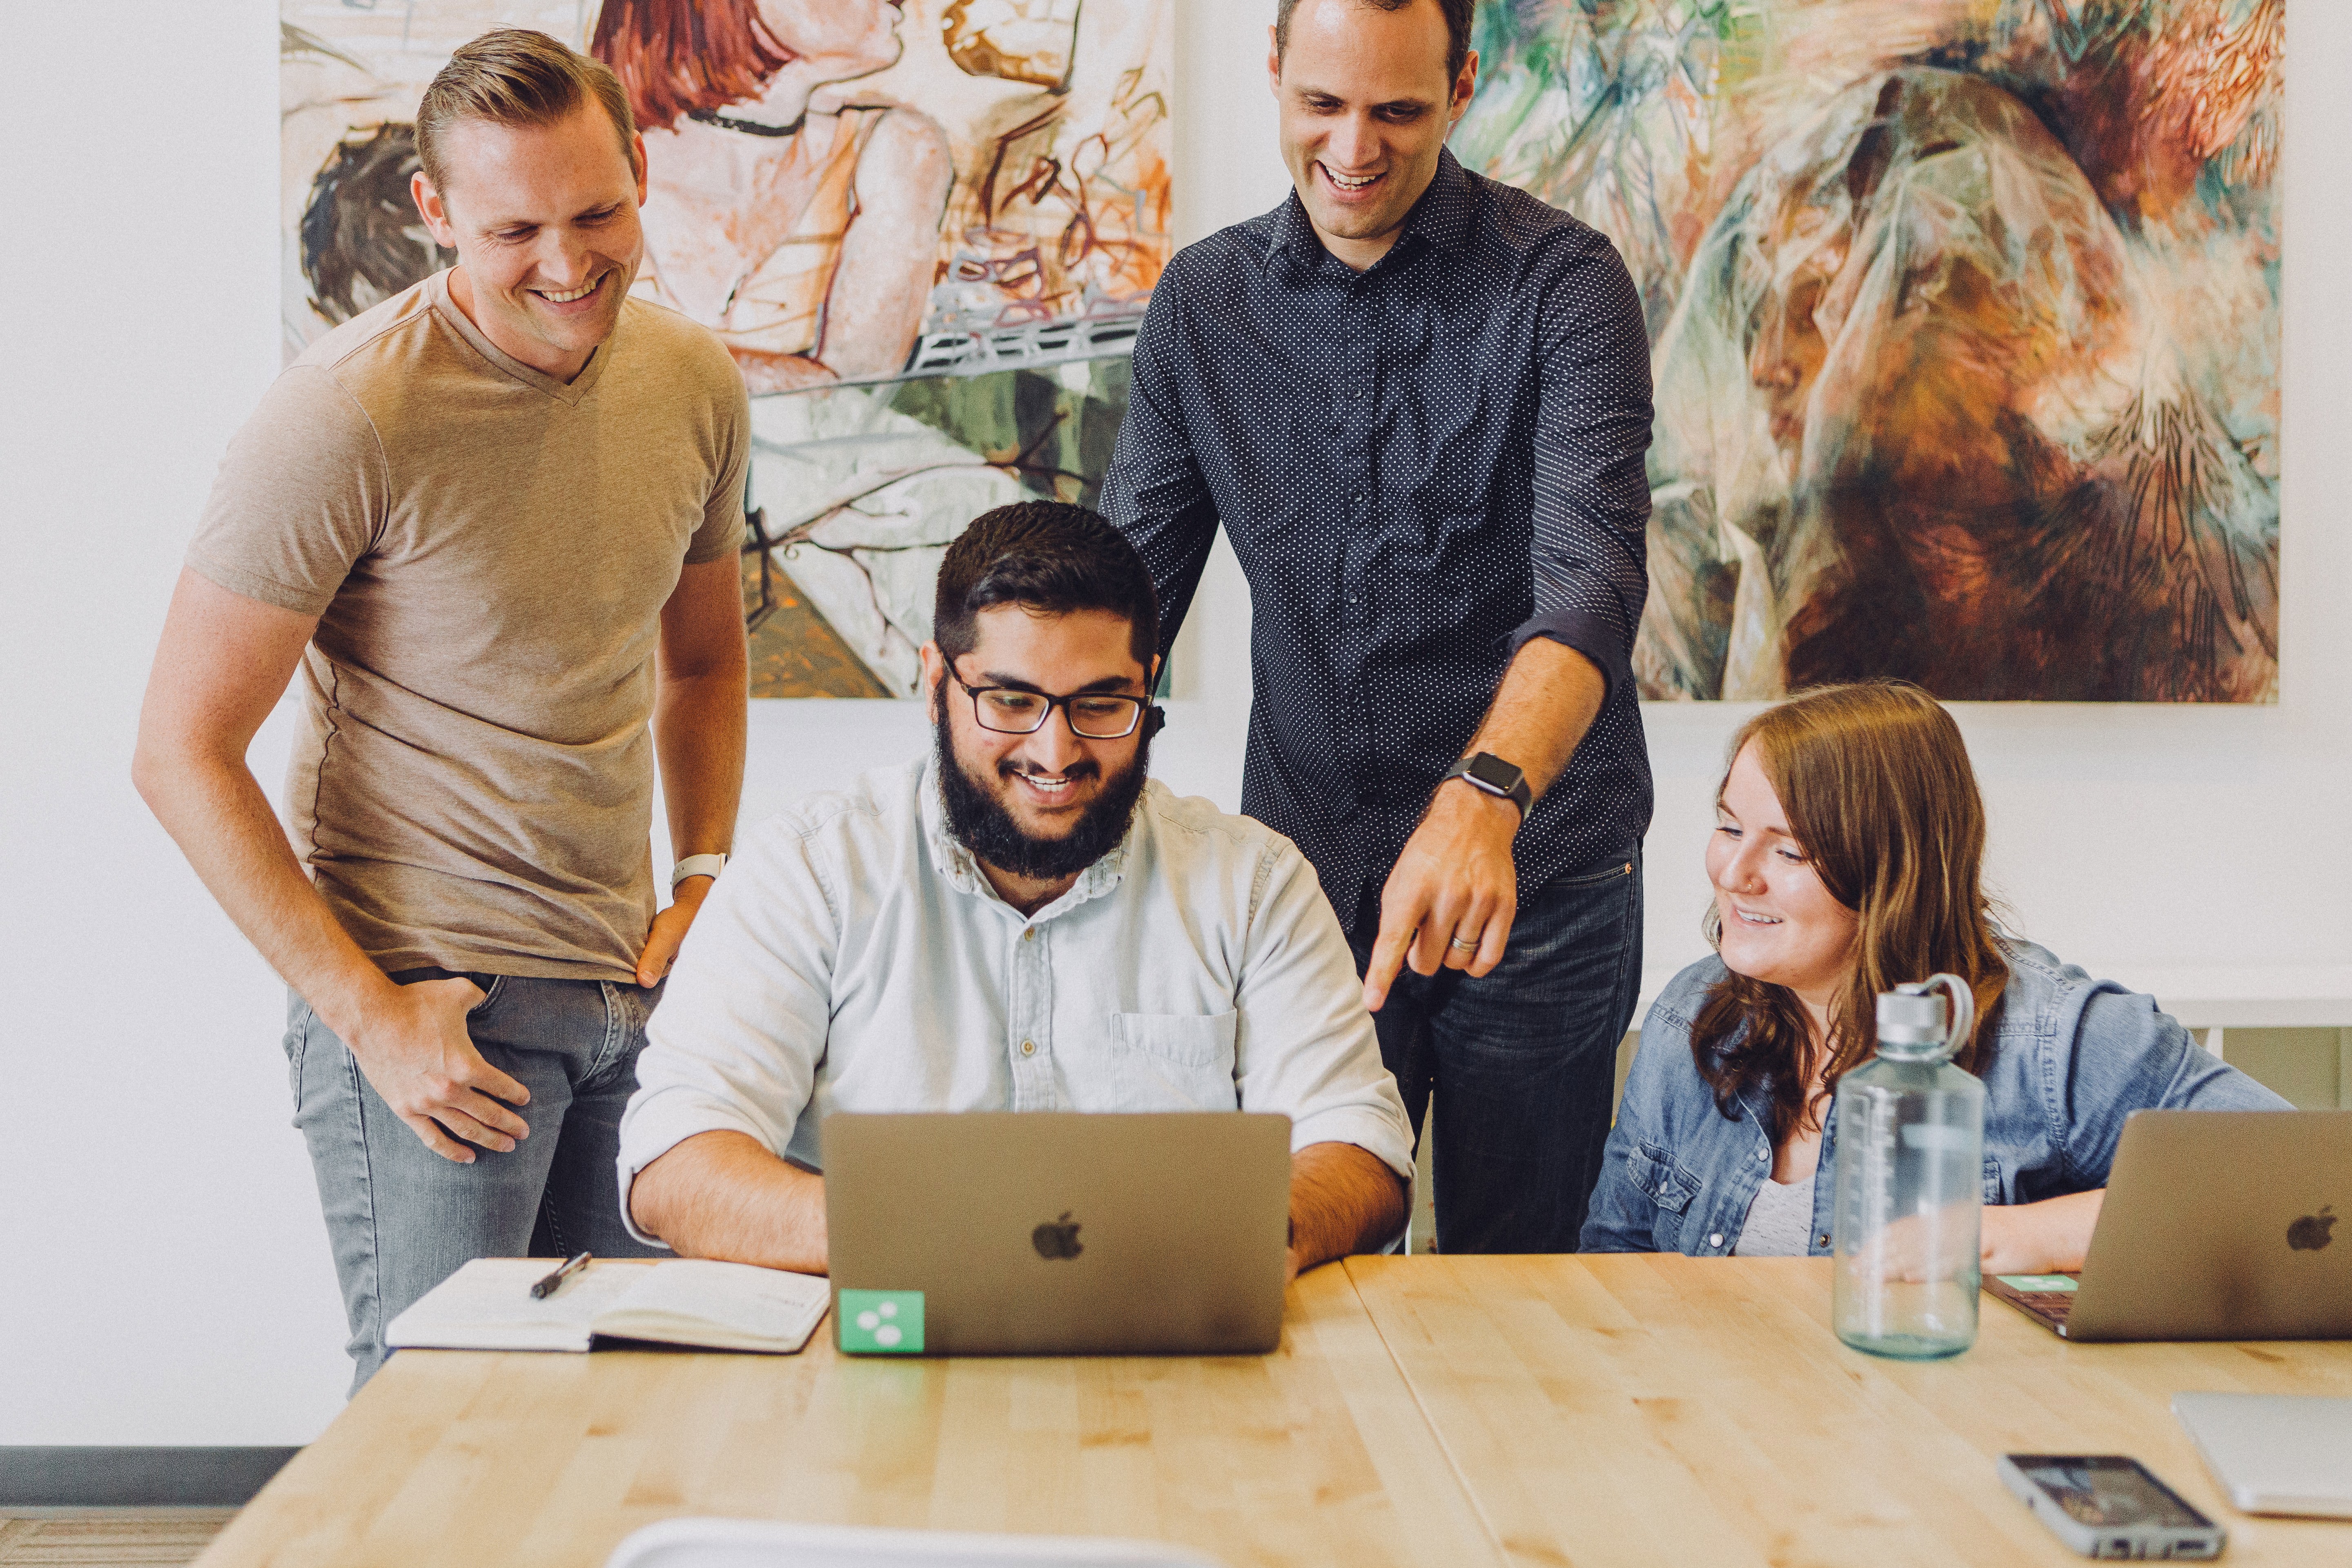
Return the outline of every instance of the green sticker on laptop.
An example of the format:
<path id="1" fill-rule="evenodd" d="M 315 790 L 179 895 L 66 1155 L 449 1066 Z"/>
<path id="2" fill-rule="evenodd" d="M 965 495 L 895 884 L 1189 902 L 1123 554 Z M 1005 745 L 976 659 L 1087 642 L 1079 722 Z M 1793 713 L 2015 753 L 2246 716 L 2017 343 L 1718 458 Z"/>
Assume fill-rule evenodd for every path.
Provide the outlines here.
<path id="1" fill-rule="evenodd" d="M 924 1351 L 924 1293 L 918 1290 L 861 1290 L 843 1289 L 838 1293 L 836 1308 L 837 1346 L 844 1352 L 880 1354 L 919 1354 Z"/>
<path id="2" fill-rule="evenodd" d="M 2000 1282 L 2020 1292 L 2072 1292 L 2077 1289 L 2077 1281 L 2074 1276 L 2063 1274 L 2022 1274 L 1996 1276 Z"/>

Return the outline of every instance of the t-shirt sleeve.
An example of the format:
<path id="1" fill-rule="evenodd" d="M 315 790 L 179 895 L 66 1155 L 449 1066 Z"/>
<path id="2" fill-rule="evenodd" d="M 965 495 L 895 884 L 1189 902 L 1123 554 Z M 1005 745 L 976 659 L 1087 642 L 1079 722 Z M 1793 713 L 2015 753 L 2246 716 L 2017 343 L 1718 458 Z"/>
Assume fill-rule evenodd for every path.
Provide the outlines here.
<path id="1" fill-rule="evenodd" d="M 719 474 L 706 502 L 703 521 L 696 530 L 685 559 L 688 565 L 703 564 L 739 553 L 746 532 L 745 500 L 751 446 L 751 425 L 746 387 L 730 359 L 724 362 L 725 390 L 719 407 Z"/>
<path id="2" fill-rule="evenodd" d="M 186 565 L 217 585 L 246 597 L 312 616 L 323 613 L 355 564 L 376 542 L 387 512 L 390 486 L 387 462 L 372 420 L 329 370 L 299 364 L 280 374 L 229 447 L 187 553 Z"/>

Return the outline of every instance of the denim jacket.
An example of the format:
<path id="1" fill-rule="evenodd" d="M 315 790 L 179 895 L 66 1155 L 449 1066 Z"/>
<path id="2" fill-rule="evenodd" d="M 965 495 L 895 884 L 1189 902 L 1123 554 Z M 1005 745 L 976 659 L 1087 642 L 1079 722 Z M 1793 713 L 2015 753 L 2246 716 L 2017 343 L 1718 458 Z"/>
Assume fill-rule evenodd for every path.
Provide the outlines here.
<path id="1" fill-rule="evenodd" d="M 1987 1204 L 2022 1204 L 2104 1186 L 2126 1116 L 2139 1109 L 2284 1110 L 2288 1102 L 2205 1051 L 2154 999 L 2090 977 L 2031 942 L 2002 940 L 2011 972 L 1990 1061 L 1979 1064 L 1987 1092 L 1982 1196 Z M 1580 1243 L 1585 1251 L 1679 1251 L 1696 1258 L 1730 1255 L 1773 1157 L 1765 1102 L 1753 1093 L 1740 1097 L 1737 1120 L 1722 1114 L 1693 1060 L 1692 1019 L 1727 970 L 1711 956 L 1682 971 L 1648 1013 Z M 1830 1252 L 1837 1135 L 1833 1106 L 1821 1144 L 1809 1252 Z"/>

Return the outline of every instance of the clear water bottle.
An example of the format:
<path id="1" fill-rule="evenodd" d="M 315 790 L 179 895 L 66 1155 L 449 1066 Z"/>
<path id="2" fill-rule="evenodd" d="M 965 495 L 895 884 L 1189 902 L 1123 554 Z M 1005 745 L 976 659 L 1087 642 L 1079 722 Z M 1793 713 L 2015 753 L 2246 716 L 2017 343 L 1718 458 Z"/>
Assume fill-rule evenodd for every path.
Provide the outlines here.
<path id="1" fill-rule="evenodd" d="M 1985 1090 L 1979 1079 L 1952 1064 L 1950 1058 L 1970 1037 L 1976 1009 L 1969 984 L 1955 975 L 1938 974 L 1877 997 L 1878 1051 L 1875 1059 L 1844 1075 L 1836 1089 L 1833 1326 L 1841 1341 L 1858 1350 L 1903 1359 L 1934 1359 L 1956 1354 L 1970 1347 L 1978 1333 Z"/>

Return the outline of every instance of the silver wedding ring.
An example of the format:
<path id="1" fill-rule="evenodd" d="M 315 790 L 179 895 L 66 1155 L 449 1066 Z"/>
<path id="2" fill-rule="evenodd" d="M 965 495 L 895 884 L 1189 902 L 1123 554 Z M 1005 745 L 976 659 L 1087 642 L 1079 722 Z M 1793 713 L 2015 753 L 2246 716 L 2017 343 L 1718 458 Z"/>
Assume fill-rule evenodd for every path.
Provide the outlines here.
<path id="1" fill-rule="evenodd" d="M 1480 943 L 1475 941 L 1465 941 L 1457 935 L 1450 938 L 1449 944 L 1452 948 L 1467 951 L 1475 951 Z"/>

